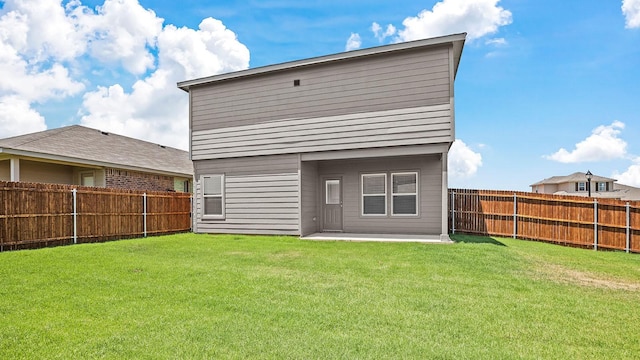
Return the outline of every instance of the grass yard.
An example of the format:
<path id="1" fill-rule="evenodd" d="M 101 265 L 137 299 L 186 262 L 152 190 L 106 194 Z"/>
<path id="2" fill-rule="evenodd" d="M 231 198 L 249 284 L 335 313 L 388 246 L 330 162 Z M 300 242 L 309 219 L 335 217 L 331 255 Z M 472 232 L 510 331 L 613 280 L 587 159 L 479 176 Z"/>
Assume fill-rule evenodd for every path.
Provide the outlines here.
<path id="1" fill-rule="evenodd" d="M 14 252 L 0 253 L 0 359 L 78 358 L 145 359 L 259 358 L 266 359 L 358 358 L 525 359 L 621 359 L 640 358 L 640 255 L 615 252 L 599 252 L 510 239 L 456 236 L 454 245 L 395 243 L 312 242 L 289 237 L 258 237 L 181 234 L 170 236 Z"/>

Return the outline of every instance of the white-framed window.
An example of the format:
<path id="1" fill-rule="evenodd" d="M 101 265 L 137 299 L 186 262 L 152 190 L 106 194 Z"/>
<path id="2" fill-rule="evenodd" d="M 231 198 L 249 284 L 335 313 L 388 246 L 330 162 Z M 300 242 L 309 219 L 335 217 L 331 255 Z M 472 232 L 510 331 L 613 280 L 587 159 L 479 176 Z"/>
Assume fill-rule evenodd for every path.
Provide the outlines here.
<path id="1" fill-rule="evenodd" d="M 576 187 L 577 191 L 586 191 L 586 182 L 578 182 Z"/>
<path id="2" fill-rule="evenodd" d="M 361 210 L 362 216 L 386 216 L 387 212 L 387 206 L 386 202 L 387 198 L 387 177 L 386 173 L 376 174 L 361 174 Z"/>
<path id="3" fill-rule="evenodd" d="M 95 186 L 95 176 L 93 171 L 89 171 L 91 172 L 84 172 L 80 173 L 80 185 L 84 186 L 88 186 L 92 187 Z"/>
<path id="4" fill-rule="evenodd" d="M 202 202 L 203 216 L 204 218 L 223 219 L 225 215 L 224 175 L 202 175 Z"/>
<path id="5" fill-rule="evenodd" d="M 418 172 L 400 172 L 398 173 L 391 173 L 391 182 L 392 186 L 391 193 L 391 214 L 395 216 L 414 216 L 418 215 Z"/>
<path id="6" fill-rule="evenodd" d="M 607 191 L 607 183 L 605 182 L 598 182 L 597 185 L 597 191 Z"/>

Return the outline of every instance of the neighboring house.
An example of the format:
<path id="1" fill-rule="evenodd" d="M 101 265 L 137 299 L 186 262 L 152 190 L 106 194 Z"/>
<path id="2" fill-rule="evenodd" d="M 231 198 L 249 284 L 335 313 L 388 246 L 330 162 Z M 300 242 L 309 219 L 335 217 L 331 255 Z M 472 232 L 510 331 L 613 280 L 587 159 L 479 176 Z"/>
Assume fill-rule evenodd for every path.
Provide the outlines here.
<path id="1" fill-rule="evenodd" d="M 531 191 L 537 193 L 561 195 L 588 196 L 589 192 L 588 183 L 585 172 L 577 172 L 567 176 L 556 176 L 545 179 L 531 185 Z M 590 184 L 592 197 L 621 199 L 622 200 L 640 200 L 640 188 L 620 184 L 614 179 L 593 175 Z"/>
<path id="2" fill-rule="evenodd" d="M 447 241 L 447 155 L 454 138 L 454 82 L 466 34 L 448 36 L 358 50 L 181 82 L 178 87 L 188 92 L 190 97 L 191 154 L 195 172 L 194 228 L 196 232 L 307 235 L 318 232 L 371 233 L 436 235 Z"/>
<path id="3" fill-rule="evenodd" d="M 0 181 L 15 181 L 66 184 L 138 190 L 191 192 L 193 168 L 188 152 L 77 125 L 73 125 L 4 139 L 0 139 Z"/>

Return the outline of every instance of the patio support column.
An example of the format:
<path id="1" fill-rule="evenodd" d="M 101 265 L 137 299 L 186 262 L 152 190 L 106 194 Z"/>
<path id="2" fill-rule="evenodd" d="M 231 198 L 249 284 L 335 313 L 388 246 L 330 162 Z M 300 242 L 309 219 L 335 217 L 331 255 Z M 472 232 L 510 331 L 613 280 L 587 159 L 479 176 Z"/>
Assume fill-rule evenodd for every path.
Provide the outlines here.
<path id="1" fill-rule="evenodd" d="M 18 158 L 11 158 L 10 161 L 10 181 L 15 182 L 19 182 L 20 180 L 20 159 Z"/>
<path id="2" fill-rule="evenodd" d="M 440 237 L 441 241 L 451 241 L 448 234 L 448 152 L 443 152 L 441 156 L 442 175 L 441 206 L 441 233 Z"/>

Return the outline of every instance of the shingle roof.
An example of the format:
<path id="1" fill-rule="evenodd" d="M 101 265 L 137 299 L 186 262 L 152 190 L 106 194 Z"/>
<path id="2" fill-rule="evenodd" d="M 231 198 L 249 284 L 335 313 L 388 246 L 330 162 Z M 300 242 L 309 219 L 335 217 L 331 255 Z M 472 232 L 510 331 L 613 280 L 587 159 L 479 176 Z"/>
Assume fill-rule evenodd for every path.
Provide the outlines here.
<path id="1" fill-rule="evenodd" d="M 630 186 L 616 183 L 613 184 L 613 189 L 606 191 L 601 192 L 599 191 L 594 191 L 591 193 L 591 197 L 596 198 L 605 198 L 625 200 L 631 200 L 635 201 L 640 200 L 640 188 Z M 584 192 L 580 193 L 571 192 L 563 191 L 557 191 L 552 194 L 557 195 L 587 196 Z"/>
<path id="2" fill-rule="evenodd" d="M 542 180 L 529 186 L 533 186 L 549 184 L 557 184 L 575 182 L 582 182 L 586 181 L 586 173 L 580 172 L 576 172 L 572 174 L 565 176 L 555 176 Z M 591 182 L 613 182 L 617 181 L 617 180 L 600 176 L 593 175 Z"/>
<path id="3" fill-rule="evenodd" d="M 617 183 L 615 184 L 614 185 L 614 190 L 618 191 L 621 194 L 620 198 L 623 200 L 640 200 L 640 188 L 635 187 Z"/>
<path id="4" fill-rule="evenodd" d="M 135 169 L 183 175 L 190 177 L 193 173 L 193 166 L 188 152 L 181 150 L 111 133 L 104 132 L 78 125 L 74 125 L 8 138 L 0 139 L 0 153 L 10 153 L 26 156 L 50 158 L 54 157 L 59 160 L 80 163 L 90 163 L 119 168 Z"/>

